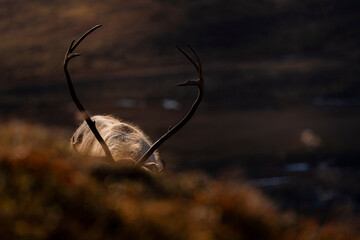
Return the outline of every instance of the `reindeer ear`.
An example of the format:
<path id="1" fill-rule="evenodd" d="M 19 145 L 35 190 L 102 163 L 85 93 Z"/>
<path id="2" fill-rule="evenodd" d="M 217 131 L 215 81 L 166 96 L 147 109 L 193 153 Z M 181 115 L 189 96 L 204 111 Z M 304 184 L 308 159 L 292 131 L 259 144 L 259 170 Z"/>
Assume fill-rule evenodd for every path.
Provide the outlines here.
<path id="1" fill-rule="evenodd" d="M 157 172 L 159 171 L 158 166 L 156 163 L 152 162 L 150 163 L 145 163 L 144 166 L 145 167 L 152 171 L 153 172 Z"/>

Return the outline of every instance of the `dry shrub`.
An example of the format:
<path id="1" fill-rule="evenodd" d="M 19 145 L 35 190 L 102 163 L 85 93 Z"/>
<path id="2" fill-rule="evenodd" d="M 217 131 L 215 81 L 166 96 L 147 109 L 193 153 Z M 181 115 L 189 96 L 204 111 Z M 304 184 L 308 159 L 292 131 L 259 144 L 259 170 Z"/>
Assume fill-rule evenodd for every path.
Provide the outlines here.
<path id="1" fill-rule="evenodd" d="M 344 239 L 360 239 L 355 229 L 348 225 L 331 223 L 320 226 L 315 220 L 302 218 L 293 213 L 280 213 L 272 203 L 257 189 L 244 182 L 211 179 L 200 173 L 169 173 L 159 176 L 131 167 L 112 167 L 102 164 L 90 165 L 83 159 L 76 159 L 61 146 L 68 141 L 58 141 L 44 128 L 19 123 L 16 126 L 9 124 L 6 129 L 1 129 L 0 194 L 0 239 L 205 239 Z M 19 146 L 29 150 L 22 154 L 15 154 Z M 22 140 L 13 142 L 21 136 Z"/>

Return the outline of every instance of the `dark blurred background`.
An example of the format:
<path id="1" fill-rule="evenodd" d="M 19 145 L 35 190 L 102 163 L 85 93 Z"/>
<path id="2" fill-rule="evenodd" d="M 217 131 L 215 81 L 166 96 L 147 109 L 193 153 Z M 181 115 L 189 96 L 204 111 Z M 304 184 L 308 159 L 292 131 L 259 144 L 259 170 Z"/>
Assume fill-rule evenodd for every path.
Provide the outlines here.
<path id="1" fill-rule="evenodd" d="M 184 129 L 173 137 L 159 149 L 170 170 L 200 169 L 214 175 L 224 174 L 247 179 L 264 190 L 282 209 L 294 209 L 304 214 L 318 215 L 327 218 L 344 214 L 357 214 L 360 209 L 360 140 L 360 67 L 360 2 L 356 0 L 204 0 L 196 1 L 162 0 L 104 1 L 84 0 L 73 1 L 17 0 L 0 0 L 0 80 L 0 111 L 2 122 L 19 119 L 54 127 L 62 127 L 69 138 L 79 123 L 79 117 L 68 92 L 62 67 L 63 56 L 71 40 L 97 24 L 104 24 L 78 48 L 84 55 L 71 63 L 70 70 L 80 99 L 91 114 L 110 114 L 138 125 L 155 141 L 185 114 L 196 95 L 196 89 L 174 87 L 176 83 L 197 77 L 193 67 L 174 46 L 178 43 L 185 48 L 188 42 L 196 49 L 202 60 L 206 85 L 205 98 L 196 115 Z"/>

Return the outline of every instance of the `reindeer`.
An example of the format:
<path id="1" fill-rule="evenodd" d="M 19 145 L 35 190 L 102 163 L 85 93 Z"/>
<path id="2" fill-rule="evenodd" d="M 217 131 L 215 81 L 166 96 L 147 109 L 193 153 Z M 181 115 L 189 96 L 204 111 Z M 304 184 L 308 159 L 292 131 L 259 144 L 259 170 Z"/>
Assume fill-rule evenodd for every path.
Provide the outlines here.
<path id="1" fill-rule="evenodd" d="M 181 48 L 177 45 L 178 50 L 193 64 L 198 74 L 198 80 L 188 80 L 184 82 L 176 84 L 176 86 L 196 86 L 198 89 L 198 95 L 189 111 L 181 121 L 177 123 L 174 127 L 170 127 L 168 131 L 153 144 L 146 135 L 137 127 L 132 124 L 123 121 L 110 116 L 95 115 L 91 118 L 88 114 L 76 95 L 68 69 L 68 65 L 70 60 L 82 54 L 74 52 L 81 42 L 90 34 L 102 25 L 96 25 L 85 33 L 77 40 L 73 39 L 66 53 L 63 65 L 70 94 L 77 108 L 83 117 L 84 121 L 71 137 L 71 147 L 77 152 L 84 155 L 103 158 L 108 162 L 112 164 L 116 162 L 125 162 L 130 163 L 136 166 L 143 167 L 160 173 L 165 168 L 165 164 L 161 159 L 157 150 L 159 146 L 183 127 L 192 117 L 196 111 L 203 97 L 204 87 L 204 82 L 201 63 L 198 55 L 194 49 L 189 45 L 187 45 L 196 57 L 197 63 Z"/>

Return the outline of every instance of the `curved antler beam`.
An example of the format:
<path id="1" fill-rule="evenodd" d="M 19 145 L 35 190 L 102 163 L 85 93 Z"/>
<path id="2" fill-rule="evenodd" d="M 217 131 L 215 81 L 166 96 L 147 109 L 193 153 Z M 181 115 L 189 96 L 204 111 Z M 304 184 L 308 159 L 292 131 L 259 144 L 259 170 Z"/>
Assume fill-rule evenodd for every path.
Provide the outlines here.
<path id="1" fill-rule="evenodd" d="M 64 70 L 66 77 L 69 90 L 72 98 L 76 106 L 82 115 L 87 124 L 94 135 L 98 141 L 101 145 L 105 153 L 106 157 L 109 162 L 113 163 L 115 162 L 113 157 L 107 145 L 101 136 L 97 129 L 94 120 L 93 122 L 85 109 L 80 102 L 75 92 L 69 72 L 67 67 L 70 60 L 76 57 L 82 55 L 79 53 L 74 53 L 75 50 L 82 41 L 90 34 L 97 29 L 103 25 L 96 25 L 85 33 L 76 41 L 76 39 L 73 39 L 65 55 L 64 62 L 63 67 L 64 65 Z"/>
<path id="2" fill-rule="evenodd" d="M 186 58 L 193 64 L 196 69 L 198 73 L 198 80 L 189 80 L 182 83 L 176 84 L 176 86 L 196 86 L 199 91 L 196 99 L 189 111 L 183 119 L 173 127 L 170 128 L 167 133 L 166 133 L 151 146 L 148 150 L 136 163 L 137 166 L 142 166 L 144 163 L 160 146 L 163 143 L 183 127 L 192 117 L 196 111 L 203 97 L 204 87 L 204 81 L 202 73 L 202 67 L 200 59 L 198 55 L 194 49 L 189 45 L 187 45 L 196 57 L 198 64 L 181 48 L 177 45 L 178 50 L 185 55 Z"/>

